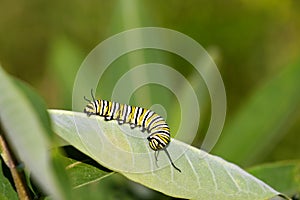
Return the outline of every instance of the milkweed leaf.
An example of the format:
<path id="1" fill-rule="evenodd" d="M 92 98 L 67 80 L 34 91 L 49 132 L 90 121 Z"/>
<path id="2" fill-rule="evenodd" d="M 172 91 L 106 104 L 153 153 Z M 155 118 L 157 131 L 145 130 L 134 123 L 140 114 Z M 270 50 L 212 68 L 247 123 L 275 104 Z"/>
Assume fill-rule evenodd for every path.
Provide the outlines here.
<path id="1" fill-rule="evenodd" d="M 138 154 L 145 147 L 149 149 L 148 143 L 135 138 L 143 133 L 136 129 L 132 130 L 123 127 L 127 125 L 120 126 L 114 121 L 105 122 L 102 118 L 93 116 L 89 118 L 83 113 L 59 110 L 49 110 L 55 132 L 66 141 L 107 168 L 119 172 L 129 179 L 170 196 L 191 199 L 228 199 L 232 200 L 237 199 L 268 199 L 279 194 L 279 193 L 266 184 L 243 170 L 237 166 L 224 160 L 181 142 L 173 139 L 168 147 L 176 165 L 181 169 L 182 173 L 180 173 L 170 166 L 166 161 L 164 166 L 162 160 L 167 160 L 167 156 L 159 154 L 158 166 L 154 165 L 153 151 L 149 150 L 149 155 L 142 154 L 144 158 Z M 144 164 L 151 166 L 152 171 L 147 171 L 138 159 L 142 159 Z M 175 155 L 183 149 L 185 152 L 178 157 Z M 127 151 L 128 155 L 123 152 L 118 152 L 114 148 Z M 109 147 L 106 143 L 114 144 Z"/>

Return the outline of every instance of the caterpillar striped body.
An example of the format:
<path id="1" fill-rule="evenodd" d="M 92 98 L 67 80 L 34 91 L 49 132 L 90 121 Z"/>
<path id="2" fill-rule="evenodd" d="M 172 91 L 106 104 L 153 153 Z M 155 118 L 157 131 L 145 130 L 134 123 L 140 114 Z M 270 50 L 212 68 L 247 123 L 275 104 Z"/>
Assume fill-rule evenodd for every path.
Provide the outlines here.
<path id="1" fill-rule="evenodd" d="M 91 90 L 92 101 L 84 97 L 84 98 L 88 103 L 84 109 L 84 113 L 88 114 L 86 116 L 97 115 L 103 117 L 106 121 L 115 120 L 117 121 L 119 125 L 125 124 L 129 124 L 132 129 L 137 127 L 141 127 L 143 132 L 147 131 L 148 135 L 147 140 L 148 138 L 150 148 L 155 151 L 155 157 L 157 161 L 158 152 L 161 150 L 165 151 L 173 167 L 180 172 L 182 171 L 179 168 L 175 166 L 166 148 L 170 142 L 170 130 L 168 125 L 164 119 L 153 111 L 148 109 L 115 102 L 111 101 L 103 100 L 96 100 L 93 94 L 93 91 Z"/>

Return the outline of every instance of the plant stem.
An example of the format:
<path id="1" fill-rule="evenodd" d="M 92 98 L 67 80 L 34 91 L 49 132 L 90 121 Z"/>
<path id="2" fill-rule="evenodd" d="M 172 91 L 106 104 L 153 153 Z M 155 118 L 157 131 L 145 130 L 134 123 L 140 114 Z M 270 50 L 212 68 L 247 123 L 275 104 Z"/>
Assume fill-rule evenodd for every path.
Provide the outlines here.
<path id="1" fill-rule="evenodd" d="M 18 195 L 20 200 L 29 200 L 30 198 L 30 194 L 26 183 L 25 178 L 24 172 L 17 169 L 17 163 L 16 159 L 13 154 L 6 141 L 2 134 L 0 134 L 0 148 L 2 151 L 2 155 L 3 159 L 10 170 L 11 173 L 13 178 Z"/>

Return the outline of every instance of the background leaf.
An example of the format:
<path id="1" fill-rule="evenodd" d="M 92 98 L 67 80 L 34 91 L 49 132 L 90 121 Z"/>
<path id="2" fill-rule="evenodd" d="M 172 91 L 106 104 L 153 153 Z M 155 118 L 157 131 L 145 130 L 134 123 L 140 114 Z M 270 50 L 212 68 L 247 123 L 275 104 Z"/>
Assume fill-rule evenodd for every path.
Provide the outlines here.
<path id="1" fill-rule="evenodd" d="M 62 105 L 65 109 L 69 109 L 72 107 L 71 103 L 72 92 L 74 80 L 78 69 L 81 63 L 84 58 L 82 50 L 74 43 L 72 43 L 68 37 L 64 36 L 60 36 L 52 39 L 52 41 L 49 50 L 47 70 L 51 76 L 50 84 L 53 80 L 53 84 L 59 85 L 59 91 L 58 89 L 59 94 L 56 95 L 61 98 L 53 98 L 57 101 L 61 101 Z M 50 91 L 53 87 L 49 87 Z"/>
<path id="2" fill-rule="evenodd" d="M 94 117 L 88 118 L 85 114 L 67 111 L 57 110 L 49 110 L 55 132 L 66 141 L 104 166 L 111 169 L 119 172 L 128 178 L 134 181 L 171 196 L 192 199 L 265 199 L 270 198 L 278 194 L 277 192 L 259 180 L 244 171 L 235 165 L 229 163 L 218 157 L 210 155 L 200 150 L 173 139 L 168 149 L 173 157 L 176 157 L 176 150 L 185 150 L 184 154 L 174 162 L 182 170 L 182 174 L 172 168 L 168 164 L 159 170 L 155 170 L 150 172 L 137 173 L 132 173 L 128 172 L 129 169 L 134 170 L 130 165 L 143 167 L 138 160 L 142 157 L 136 156 L 135 152 L 137 148 L 143 146 L 142 142 L 126 135 L 130 129 L 122 131 L 117 123 L 113 121 L 105 122 L 101 117 Z M 128 158 L 120 153 L 111 149 L 105 149 L 105 136 L 113 144 L 118 139 L 118 148 L 128 150 L 133 158 Z M 150 156 L 143 161 L 146 165 L 153 161 Z M 131 130 L 131 134 L 141 134 L 140 130 Z M 160 154 L 158 164 L 161 165 L 162 157 L 168 159 Z M 99 126 L 103 130 L 99 132 Z"/>
<path id="3" fill-rule="evenodd" d="M 272 163 L 259 165 L 254 167 L 252 167 L 247 171 L 249 172 L 255 176 L 259 178 L 265 182 L 270 185 L 278 191 L 282 192 L 290 196 L 292 196 L 298 193 L 299 195 L 300 191 L 300 162 L 299 160 L 295 160 L 293 161 L 283 161 Z"/>
<path id="4" fill-rule="evenodd" d="M 213 150 L 214 153 L 229 160 L 233 160 L 238 163 L 244 165 L 248 165 L 257 162 L 272 149 L 280 139 L 287 131 L 290 126 L 294 123 L 295 116 L 300 105 L 300 86 L 299 82 L 300 72 L 299 61 L 284 69 L 263 86 L 256 91 L 247 101 L 244 105 L 238 112 L 232 120 L 228 121 L 220 138 L 218 143 Z"/>

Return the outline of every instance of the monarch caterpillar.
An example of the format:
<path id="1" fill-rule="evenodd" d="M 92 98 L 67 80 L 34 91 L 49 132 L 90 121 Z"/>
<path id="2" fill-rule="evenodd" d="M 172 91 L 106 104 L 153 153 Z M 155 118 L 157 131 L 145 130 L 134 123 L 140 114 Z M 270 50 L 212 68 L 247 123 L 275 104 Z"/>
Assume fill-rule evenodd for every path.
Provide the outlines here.
<path id="1" fill-rule="evenodd" d="M 120 103 L 103 100 L 96 100 L 93 94 L 93 91 L 91 90 L 92 101 L 88 99 L 84 96 L 84 98 L 88 103 L 84 110 L 87 116 L 96 115 L 103 117 L 105 121 L 116 120 L 120 126 L 125 123 L 128 123 L 132 129 L 136 127 L 141 127 L 143 132 L 147 131 L 149 135 L 148 134 L 147 140 L 148 138 L 150 148 L 155 151 L 155 157 L 157 162 L 157 157 L 160 150 L 164 150 L 172 166 L 181 173 L 181 170 L 175 166 L 166 148 L 170 142 L 170 133 L 168 125 L 163 118 L 154 112 L 154 111 L 143 108 Z"/>

